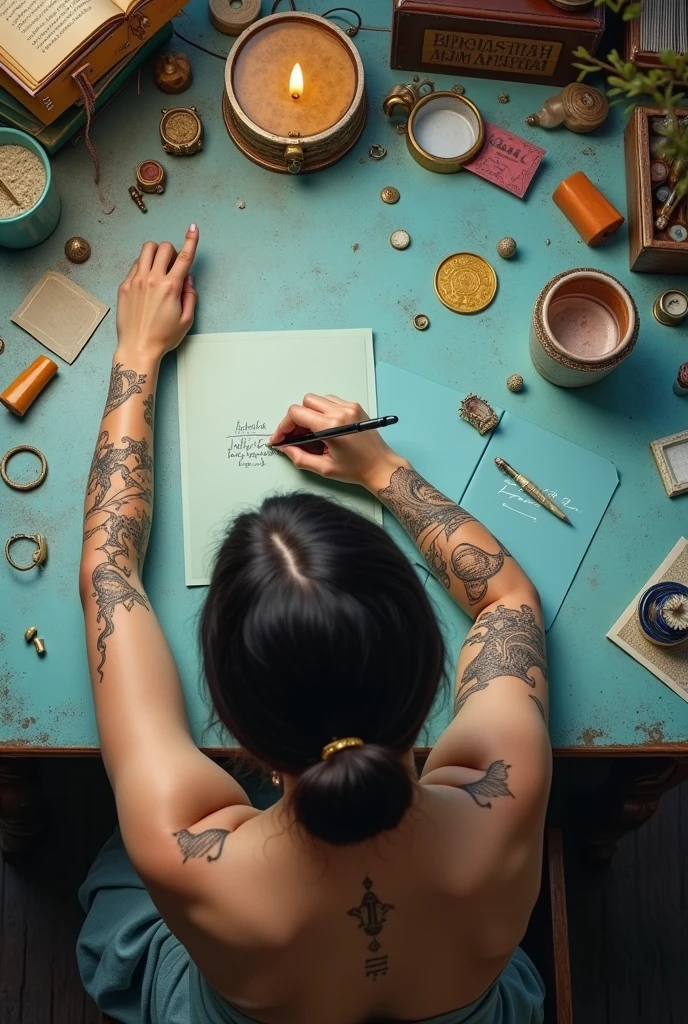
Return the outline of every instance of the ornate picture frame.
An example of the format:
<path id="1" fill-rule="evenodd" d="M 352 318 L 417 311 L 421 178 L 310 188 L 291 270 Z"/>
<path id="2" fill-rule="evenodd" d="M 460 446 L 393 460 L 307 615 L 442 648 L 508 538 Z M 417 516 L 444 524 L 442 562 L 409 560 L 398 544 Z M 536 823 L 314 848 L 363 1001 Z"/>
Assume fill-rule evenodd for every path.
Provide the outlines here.
<path id="1" fill-rule="evenodd" d="M 650 448 L 662 480 L 667 495 L 672 498 L 688 492 L 688 430 L 650 442 Z"/>

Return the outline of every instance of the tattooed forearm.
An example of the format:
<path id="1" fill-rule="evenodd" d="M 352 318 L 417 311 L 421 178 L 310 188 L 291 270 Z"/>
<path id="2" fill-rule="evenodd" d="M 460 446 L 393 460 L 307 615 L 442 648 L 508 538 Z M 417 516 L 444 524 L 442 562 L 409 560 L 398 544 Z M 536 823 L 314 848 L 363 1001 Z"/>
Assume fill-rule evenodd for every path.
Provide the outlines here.
<path id="1" fill-rule="evenodd" d="M 173 834 L 176 839 L 183 857 L 183 863 L 192 858 L 200 859 L 205 856 L 206 861 L 210 862 L 217 861 L 222 854 L 225 841 L 231 830 L 219 829 L 207 829 L 200 833 L 193 833 L 185 829 L 183 829 Z M 215 847 L 215 853 L 210 853 Z"/>
<path id="2" fill-rule="evenodd" d="M 388 486 L 378 492 L 378 497 L 394 514 L 415 540 L 429 527 L 441 525 L 447 539 L 465 522 L 474 521 L 472 516 L 429 484 L 414 470 L 399 466 L 391 476 Z"/>
<path id="3" fill-rule="evenodd" d="M 375 955 L 383 947 L 377 936 L 382 932 L 388 912 L 395 909 L 394 905 L 382 902 L 372 889 L 373 881 L 367 876 L 362 883 L 365 891 L 358 906 L 352 908 L 347 911 L 347 915 L 358 919 L 359 926 L 371 940 L 366 946 Z M 387 954 L 365 957 L 364 966 L 365 977 L 371 978 L 375 982 L 378 976 L 386 975 L 389 967 Z"/>
<path id="4" fill-rule="evenodd" d="M 130 583 L 125 572 L 109 562 L 104 562 L 95 567 L 92 576 L 95 600 L 98 606 L 97 623 L 104 620 L 104 630 L 99 634 L 96 646 L 102 658 L 96 670 L 103 681 L 103 669 L 106 659 L 106 640 L 114 633 L 114 612 L 117 605 L 121 603 L 127 611 L 131 611 L 136 603 L 150 611 L 150 607 L 147 597 Z"/>
<path id="5" fill-rule="evenodd" d="M 155 397 L 152 391 L 144 401 L 144 420 L 148 426 L 152 427 L 154 418 L 154 407 Z"/>
<path id="6" fill-rule="evenodd" d="M 109 442 L 109 431 L 103 430 L 99 436 L 91 465 L 87 487 L 87 496 L 94 495 L 92 504 L 85 514 L 86 519 L 95 512 L 105 508 L 117 510 L 124 504 L 137 499 L 152 505 L 152 481 L 153 461 L 146 438 L 136 441 L 126 435 L 121 438 L 124 448 L 115 448 L 114 442 Z M 120 474 L 124 487 L 114 494 L 110 493 L 112 486 L 112 478 L 116 473 Z M 130 459 L 134 462 L 131 466 L 127 463 Z"/>
<path id="7" fill-rule="evenodd" d="M 502 760 L 496 760 L 490 765 L 482 778 L 472 783 L 466 783 L 458 787 L 465 790 L 480 808 L 491 809 L 492 803 L 488 798 L 505 796 L 514 797 L 507 784 L 508 772 L 511 767 Z"/>
<path id="8" fill-rule="evenodd" d="M 481 650 L 466 667 L 458 684 L 454 704 L 454 714 L 458 714 L 470 695 L 488 687 L 491 681 L 500 676 L 511 676 L 519 678 L 534 689 L 538 681 L 531 674 L 533 669 L 538 669 L 547 681 L 547 668 L 544 635 L 530 606 L 522 604 L 520 610 L 499 605 L 496 610 L 480 614 L 473 630 L 466 639 L 464 647 L 482 643 Z"/>
<path id="9" fill-rule="evenodd" d="M 146 382 L 147 374 L 137 374 L 134 370 L 124 369 L 122 363 L 115 363 L 111 370 L 109 388 L 103 415 L 103 419 L 111 412 L 122 404 L 133 395 L 143 393 L 140 385 Z"/>
<path id="10" fill-rule="evenodd" d="M 103 552 L 110 564 L 117 565 L 117 558 L 121 556 L 126 559 L 130 559 L 129 541 L 133 546 L 136 556 L 137 567 L 141 568 L 144 558 L 152 520 L 145 509 L 136 511 L 133 516 L 119 515 L 114 512 L 109 512 L 104 520 L 84 533 L 84 542 L 100 531 L 104 531 L 103 543 L 96 549 Z M 122 570 L 128 577 L 131 571 L 123 565 Z"/>
<path id="11" fill-rule="evenodd" d="M 547 724 L 547 719 L 544 707 L 542 703 L 538 697 L 532 694 L 529 694 L 530 699 L 535 703 L 545 724 Z"/>

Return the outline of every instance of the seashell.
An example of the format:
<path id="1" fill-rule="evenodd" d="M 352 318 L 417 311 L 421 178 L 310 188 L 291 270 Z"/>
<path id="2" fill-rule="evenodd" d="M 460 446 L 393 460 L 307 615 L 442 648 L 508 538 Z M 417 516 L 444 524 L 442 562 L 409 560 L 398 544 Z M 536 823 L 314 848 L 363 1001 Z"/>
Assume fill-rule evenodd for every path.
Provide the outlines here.
<path id="1" fill-rule="evenodd" d="M 526 118 L 526 123 L 532 126 L 551 128 L 564 124 L 569 130 L 579 133 L 586 133 L 599 127 L 607 118 L 609 109 L 607 100 L 599 91 L 581 82 L 568 84 L 560 93 L 546 99 L 540 111 Z"/>

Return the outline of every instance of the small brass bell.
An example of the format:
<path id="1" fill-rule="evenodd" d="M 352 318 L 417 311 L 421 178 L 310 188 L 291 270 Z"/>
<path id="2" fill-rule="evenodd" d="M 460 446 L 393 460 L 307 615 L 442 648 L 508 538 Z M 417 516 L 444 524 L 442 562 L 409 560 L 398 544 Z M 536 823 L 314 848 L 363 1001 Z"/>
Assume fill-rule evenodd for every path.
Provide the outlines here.
<path id="1" fill-rule="evenodd" d="M 186 53 L 180 52 L 167 52 L 157 56 L 154 66 L 154 82 L 160 90 L 169 94 L 175 94 L 183 92 L 190 86 L 192 79 L 192 72 L 190 60 Z"/>

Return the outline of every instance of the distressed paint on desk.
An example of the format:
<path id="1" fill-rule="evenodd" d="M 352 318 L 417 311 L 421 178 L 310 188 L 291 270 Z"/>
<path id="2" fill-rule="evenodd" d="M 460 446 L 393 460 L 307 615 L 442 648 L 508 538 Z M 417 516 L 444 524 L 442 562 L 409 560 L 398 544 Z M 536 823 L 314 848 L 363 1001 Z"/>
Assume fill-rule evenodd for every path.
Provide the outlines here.
<path id="1" fill-rule="evenodd" d="M 552 686 L 552 736 L 556 747 L 671 745 L 688 740 L 688 706 L 604 637 L 608 627 L 686 529 L 688 498 L 667 499 L 648 450 L 648 441 L 686 428 L 688 406 L 670 390 L 675 370 L 688 351 L 688 324 L 672 329 L 659 326 L 650 315 L 655 294 L 682 279 L 628 272 L 626 227 L 599 250 L 588 250 L 549 198 L 559 180 L 580 167 L 622 211 L 626 208 L 620 115 L 616 111 L 594 135 L 529 130 L 522 121 L 553 90 L 509 83 L 510 104 L 499 105 L 500 82 L 463 80 L 485 117 L 546 147 L 547 155 L 524 202 L 467 173 L 434 176 L 415 163 L 379 108 L 389 85 L 411 78 L 388 68 L 389 34 L 367 31 L 355 37 L 366 71 L 370 117 L 356 149 L 334 168 L 306 178 L 272 174 L 251 164 L 231 144 L 221 119 L 222 62 L 190 49 L 195 79 L 183 102 L 198 106 L 207 132 L 203 152 L 188 159 L 162 155 L 158 137 L 160 110 L 167 102 L 144 69 L 140 98 L 131 83 L 98 119 L 92 132 L 102 169 L 100 201 L 84 145 L 66 146 L 52 162 L 63 201 L 63 218 L 48 242 L 27 252 L 0 250 L 0 330 L 7 347 L 0 359 L 0 383 L 5 384 L 43 350 L 8 318 L 46 268 L 58 269 L 114 307 L 73 366 L 60 363 L 60 373 L 23 420 L 0 416 L 0 448 L 27 442 L 44 449 L 51 466 L 45 485 L 29 494 L 0 491 L 0 541 L 13 532 L 43 532 L 51 545 L 45 573 L 20 574 L 0 565 L 0 745 L 47 749 L 97 746 L 87 675 L 77 580 L 84 486 L 99 424 L 114 345 L 116 288 L 146 238 L 181 240 L 190 220 L 200 223 L 201 245 L 195 272 L 200 296 L 195 331 L 343 328 L 368 323 L 374 328 L 377 357 L 465 391 L 471 390 L 614 461 L 622 481 L 548 638 Z M 533 303 L 546 279 L 575 265 L 597 267 L 618 276 L 634 293 L 642 319 L 640 339 L 633 356 L 596 386 L 568 392 L 539 379 L 528 357 L 528 332 Z M 178 660 L 197 740 L 216 746 L 217 736 L 203 728 L 209 714 L 201 698 L 196 628 L 203 590 L 184 587 L 175 356 L 163 365 L 157 402 L 155 519 L 146 566 L 146 585 Z M 500 275 L 498 297 L 484 314 L 461 318 L 439 304 L 433 289 L 434 269 L 445 255 L 463 248 L 486 255 Z M 144 217 L 126 195 L 136 164 L 149 155 L 161 159 L 169 174 L 165 196 L 147 196 L 148 214 Z M 193 0 L 180 31 L 218 50 L 230 42 L 209 27 L 204 0 Z M 446 622 L 454 657 L 467 623 L 432 578 L 427 585 Z M 94 254 L 82 267 L 67 263 L 61 247 L 75 233 L 89 239 Z M 41 662 L 22 637 L 29 624 L 36 624 L 49 652 Z M 366 23 L 387 25 L 390 5 L 384 0 L 366 4 Z M 519 242 L 515 260 L 499 261 L 494 247 L 505 233 Z M 413 244 L 403 253 L 391 249 L 388 236 L 396 227 L 409 230 Z M 448 717 L 448 700 L 419 741 L 431 743 Z M 527 387 L 521 395 L 508 393 L 504 381 L 511 372 L 523 373 Z M 378 193 L 387 184 L 400 188 L 400 203 L 383 205 Z M 410 321 L 417 311 L 429 314 L 432 328 L 419 335 Z M 387 159 L 373 163 L 366 154 L 373 141 L 387 146 Z M 448 87 L 458 79 L 437 76 L 438 87 Z"/>

